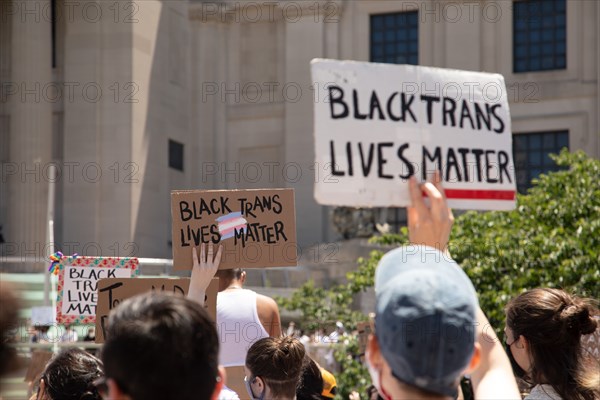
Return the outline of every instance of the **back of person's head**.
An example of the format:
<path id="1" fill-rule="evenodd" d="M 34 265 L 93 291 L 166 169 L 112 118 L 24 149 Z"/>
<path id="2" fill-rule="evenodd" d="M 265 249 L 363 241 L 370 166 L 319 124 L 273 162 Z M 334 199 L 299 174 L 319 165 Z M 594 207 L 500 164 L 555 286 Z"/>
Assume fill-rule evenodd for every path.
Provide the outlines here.
<path id="1" fill-rule="evenodd" d="M 8 285 L 0 281 L 0 377 L 9 372 L 16 366 L 16 354 L 15 349 L 7 345 L 9 333 L 15 326 L 17 322 L 19 306 L 18 301 L 11 286 Z"/>
<path id="2" fill-rule="evenodd" d="M 239 280 L 241 279 L 244 272 L 245 271 L 241 268 L 237 268 L 233 269 L 230 269 L 218 270 L 215 276 L 221 279 L 229 281 L 235 280 Z"/>
<path id="3" fill-rule="evenodd" d="M 219 379 L 218 361 L 219 343 L 215 324 L 200 304 L 177 295 L 160 293 L 147 293 L 126 300 L 111 312 L 108 323 L 107 337 L 102 354 L 107 379 L 113 379 L 121 391 L 130 396 L 134 400 L 162 400 L 167 399 L 188 400 L 210 399 Z"/>
<path id="4" fill-rule="evenodd" d="M 296 390 L 300 380 L 304 363 L 305 349 L 302 343 L 296 338 L 286 336 L 284 337 L 274 338 L 270 337 L 261 339 L 254 343 L 248 351 L 246 359 L 246 366 L 250 371 L 253 376 L 247 377 L 252 381 L 258 377 L 261 378 L 269 389 L 272 398 L 294 398 L 296 394 Z"/>
<path id="5" fill-rule="evenodd" d="M 316 362 L 309 356 L 305 354 L 300 382 L 296 391 L 296 400 L 321 400 L 321 394 L 323 390 L 323 380 L 320 369 Z"/>
<path id="6" fill-rule="evenodd" d="M 99 359 L 84 351 L 77 348 L 72 348 L 58 353 L 47 365 L 41 377 L 38 398 L 46 400 L 101 400 L 102 398 L 94 385 L 94 381 L 104 376 L 102 363 Z"/>
<path id="7" fill-rule="evenodd" d="M 325 400 L 334 398 L 337 390 L 337 383 L 335 377 L 328 371 L 322 368 L 306 353 L 304 360 L 301 379 L 296 392 L 296 400 Z"/>
<path id="8" fill-rule="evenodd" d="M 374 333 L 376 346 L 368 346 L 382 356 L 393 378 L 394 385 L 405 393 L 410 391 L 411 396 L 441 396 L 455 397 L 461 376 L 470 365 L 475 351 L 475 331 L 478 302 L 473 285 L 460 267 L 445 254 L 431 247 L 411 245 L 390 251 L 380 260 L 375 277 L 376 311 Z M 379 386 L 381 378 L 380 373 L 372 372 L 373 383 Z M 382 388 L 380 393 L 386 393 L 386 388 Z"/>
<path id="9" fill-rule="evenodd" d="M 573 296 L 562 290 L 547 288 L 538 288 L 526 292 L 511 300 L 506 307 L 506 324 L 515 339 L 522 335 L 527 341 L 531 367 L 527 374 L 534 384 L 545 383 L 551 384 L 562 399 L 594 399 L 594 390 L 598 390 L 600 376 L 598 365 L 587 369 L 582 353 L 581 336 L 594 332 L 598 324 L 593 315 L 597 312 L 590 301 Z"/>

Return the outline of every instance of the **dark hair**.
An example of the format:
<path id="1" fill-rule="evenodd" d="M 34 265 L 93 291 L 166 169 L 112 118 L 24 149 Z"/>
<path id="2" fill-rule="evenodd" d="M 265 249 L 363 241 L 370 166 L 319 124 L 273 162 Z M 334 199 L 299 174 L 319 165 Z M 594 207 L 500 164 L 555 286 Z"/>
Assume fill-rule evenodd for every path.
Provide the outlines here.
<path id="1" fill-rule="evenodd" d="M 7 337 L 9 333 L 15 326 L 17 322 L 19 306 L 18 302 L 10 286 L 4 283 L 0 282 L 0 377 L 9 372 L 15 367 L 16 353 L 15 349 L 7 345 Z"/>
<path id="2" fill-rule="evenodd" d="M 273 397 L 282 397 L 293 398 L 296 393 L 296 389 L 299 383 L 302 371 L 305 354 L 305 349 L 303 344 L 298 339 L 288 336 L 276 338 L 268 337 L 259 340 L 252 345 L 248 351 L 246 359 L 246 367 L 252 372 L 253 377 L 260 376 L 269 388 Z"/>
<path id="3" fill-rule="evenodd" d="M 320 368 L 314 360 L 309 356 L 305 355 L 300 383 L 296 391 L 296 400 L 322 400 L 323 384 L 323 380 Z"/>
<path id="4" fill-rule="evenodd" d="M 216 275 L 219 279 L 223 279 L 229 281 L 236 279 L 237 280 L 241 279 L 244 270 L 240 268 L 236 268 L 234 269 L 218 270 Z"/>
<path id="5" fill-rule="evenodd" d="M 126 300 L 111 312 L 108 323 L 107 337 L 102 354 L 107 378 L 113 378 L 119 387 L 134 400 L 162 400 L 170 398 L 181 400 L 209 399 L 214 391 L 218 377 L 218 363 L 219 343 L 215 325 L 203 307 L 198 303 L 177 295 L 161 293 L 147 293 Z"/>
<path id="6" fill-rule="evenodd" d="M 531 369 L 528 373 L 529 378 L 536 384 L 549 383 L 563 400 L 591 400 L 595 398 L 594 394 L 600 375 L 597 368 L 586 368 L 581 346 L 581 336 L 595 331 L 597 324 L 593 316 L 596 311 L 589 301 L 578 298 L 558 289 L 538 288 L 523 293 L 509 302 L 506 308 L 507 325 L 512 331 L 515 337 L 524 336 L 529 344 L 529 353 L 532 360 Z"/>
<path id="7" fill-rule="evenodd" d="M 371 400 L 372 395 L 375 393 L 377 394 L 377 399 L 381 399 L 382 400 L 382 398 L 379 394 L 375 386 L 371 384 L 368 388 L 367 386 L 366 392 L 367 400 Z"/>
<path id="8" fill-rule="evenodd" d="M 50 399 L 57 400 L 102 400 L 102 398 L 93 384 L 95 380 L 104 376 L 103 367 L 102 363 L 99 359 L 84 351 L 78 348 L 70 348 L 59 353 L 48 363 L 41 377 L 44 381 L 45 385 L 45 392 Z"/>

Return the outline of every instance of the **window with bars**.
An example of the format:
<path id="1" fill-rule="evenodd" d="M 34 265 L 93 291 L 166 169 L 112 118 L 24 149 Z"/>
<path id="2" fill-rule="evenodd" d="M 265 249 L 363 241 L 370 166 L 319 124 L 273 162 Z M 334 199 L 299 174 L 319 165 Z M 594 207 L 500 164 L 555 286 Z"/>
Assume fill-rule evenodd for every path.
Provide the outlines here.
<path id="1" fill-rule="evenodd" d="M 419 32 L 418 27 L 418 11 L 405 12 L 371 15 L 370 20 L 370 61 L 382 63 L 411 64 L 418 65 Z"/>
<path id="2" fill-rule="evenodd" d="M 514 73 L 534 71 L 557 70 L 566 68 L 566 0 L 524 0 L 514 2 L 513 15 L 513 69 Z"/>
<path id="3" fill-rule="evenodd" d="M 531 180 L 543 173 L 559 170 L 561 168 L 548 156 L 551 154 L 558 154 L 563 147 L 569 148 L 569 135 L 568 131 L 556 131 L 552 132 L 542 132 L 514 134 L 513 139 L 513 151 L 518 193 L 526 193 L 527 189 L 531 186 Z"/>

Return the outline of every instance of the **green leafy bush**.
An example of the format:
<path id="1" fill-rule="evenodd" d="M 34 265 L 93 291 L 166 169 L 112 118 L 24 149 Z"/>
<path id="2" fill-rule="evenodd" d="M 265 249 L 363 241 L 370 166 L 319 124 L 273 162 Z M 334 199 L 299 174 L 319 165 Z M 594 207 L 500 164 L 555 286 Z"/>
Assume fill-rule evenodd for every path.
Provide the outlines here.
<path id="1" fill-rule="evenodd" d="M 466 213 L 457 219 L 451 238 L 450 252 L 470 277 L 479 294 L 481 306 L 498 332 L 503 329 L 504 321 L 503 309 L 509 299 L 529 289 L 536 287 L 559 287 L 581 296 L 597 298 L 600 292 L 600 161 L 586 156 L 583 152 L 571 153 L 564 150 L 557 156 L 551 156 L 559 165 L 567 168 L 544 175 L 533 181 L 533 186 L 526 195 L 518 195 L 518 208 L 509 212 Z"/>

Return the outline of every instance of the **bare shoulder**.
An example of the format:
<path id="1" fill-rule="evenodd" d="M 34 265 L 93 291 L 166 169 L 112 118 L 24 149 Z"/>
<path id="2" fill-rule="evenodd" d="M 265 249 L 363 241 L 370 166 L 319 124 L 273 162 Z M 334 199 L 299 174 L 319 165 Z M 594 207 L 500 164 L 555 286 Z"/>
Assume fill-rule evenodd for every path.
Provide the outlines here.
<path id="1" fill-rule="evenodd" d="M 271 311 L 278 311 L 278 307 L 276 302 L 271 298 L 267 296 L 263 295 L 257 293 L 257 307 L 266 311 L 268 310 Z"/>
<path id="2" fill-rule="evenodd" d="M 277 337 L 281 335 L 281 325 L 278 307 L 276 302 L 272 298 L 257 293 L 257 310 L 258 316 L 263 326 L 270 336 Z"/>

